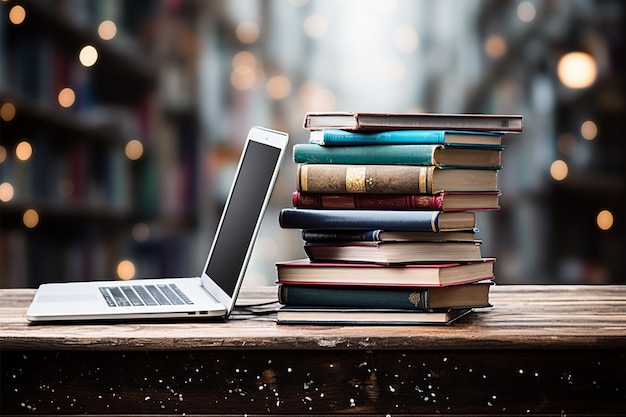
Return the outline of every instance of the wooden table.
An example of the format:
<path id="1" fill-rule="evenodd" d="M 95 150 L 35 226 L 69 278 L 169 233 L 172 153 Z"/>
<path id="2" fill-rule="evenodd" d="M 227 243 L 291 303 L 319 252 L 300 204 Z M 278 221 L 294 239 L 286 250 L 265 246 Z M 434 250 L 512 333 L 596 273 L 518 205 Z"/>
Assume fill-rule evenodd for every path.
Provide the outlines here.
<path id="1" fill-rule="evenodd" d="M 247 414 L 377 414 L 381 415 L 458 414 L 626 415 L 626 286 L 497 286 L 492 289 L 493 308 L 478 311 L 451 326 L 419 327 L 398 326 L 364 327 L 296 326 L 276 325 L 274 314 L 255 317 L 237 313 L 227 322 L 99 324 L 65 325 L 29 325 L 23 317 L 34 290 L 0 290 L 1 414 Z M 245 288 L 240 300 L 242 304 L 275 298 L 275 288 Z"/>

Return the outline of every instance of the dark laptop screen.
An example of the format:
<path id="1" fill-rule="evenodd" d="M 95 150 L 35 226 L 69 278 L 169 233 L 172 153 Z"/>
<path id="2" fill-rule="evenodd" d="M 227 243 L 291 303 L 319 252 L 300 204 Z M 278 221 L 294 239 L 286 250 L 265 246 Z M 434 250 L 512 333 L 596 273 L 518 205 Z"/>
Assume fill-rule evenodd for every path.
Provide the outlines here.
<path id="1" fill-rule="evenodd" d="M 250 140 L 242 162 L 229 202 L 226 207 L 222 224 L 216 235 L 212 254 L 206 269 L 206 274 L 221 287 L 223 291 L 232 296 L 252 238 L 258 218 L 262 209 L 267 190 L 271 181 L 276 166 L 276 162 L 280 155 L 280 149 Z"/>

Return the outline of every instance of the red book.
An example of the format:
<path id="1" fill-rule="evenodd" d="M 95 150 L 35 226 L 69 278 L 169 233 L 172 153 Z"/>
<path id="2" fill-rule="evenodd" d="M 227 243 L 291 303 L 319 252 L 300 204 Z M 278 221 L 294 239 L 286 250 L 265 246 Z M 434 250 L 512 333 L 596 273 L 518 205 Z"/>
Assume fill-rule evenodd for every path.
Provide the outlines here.
<path id="1" fill-rule="evenodd" d="M 292 203 L 295 208 L 326 209 L 370 209 L 393 210 L 428 210 L 451 211 L 486 210 L 500 210 L 499 199 L 501 193 L 497 191 L 487 192 L 445 192 L 434 195 L 372 194 L 334 194 L 301 192 L 295 191 L 292 196 Z"/>

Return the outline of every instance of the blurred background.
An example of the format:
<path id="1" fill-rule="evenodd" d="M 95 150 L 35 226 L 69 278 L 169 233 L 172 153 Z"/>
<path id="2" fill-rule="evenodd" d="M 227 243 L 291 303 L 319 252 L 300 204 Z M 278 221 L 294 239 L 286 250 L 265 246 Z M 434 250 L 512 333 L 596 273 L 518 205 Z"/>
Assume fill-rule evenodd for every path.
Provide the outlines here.
<path id="1" fill-rule="evenodd" d="M 505 136 L 504 167 L 499 173 L 502 210 L 479 213 L 480 239 L 484 240 L 483 255 L 496 257 L 496 282 L 503 284 L 586 284 L 625 283 L 625 59 L 624 2 L 620 0 L 503 1 L 499 0 L 195 0 L 34 0 L 0 2 L 0 287 L 36 287 L 40 282 L 198 275 L 202 269 L 246 133 L 255 124 L 289 132 L 292 145 L 309 140 L 302 124 L 306 111 L 325 110 L 401 112 L 465 112 L 523 114 L 525 133 Z M 299 230 L 281 230 L 277 212 L 290 205 L 295 185 L 295 166 L 288 152 L 247 273 L 246 286 L 275 282 L 275 261 L 304 257 Z"/>

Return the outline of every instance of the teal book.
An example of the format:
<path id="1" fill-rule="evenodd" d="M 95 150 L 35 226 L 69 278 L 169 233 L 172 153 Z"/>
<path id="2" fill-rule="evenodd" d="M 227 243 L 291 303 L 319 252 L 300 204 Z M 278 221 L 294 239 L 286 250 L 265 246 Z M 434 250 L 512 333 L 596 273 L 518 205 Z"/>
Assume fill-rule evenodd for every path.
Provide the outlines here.
<path id="1" fill-rule="evenodd" d="M 501 168 L 501 150 L 497 149 L 462 148 L 431 144 L 387 145 L 355 146 L 342 146 L 328 147 L 309 143 L 293 145 L 293 158 L 296 163 L 325 164 L 400 165 L 434 166 L 444 168 L 464 168 L 497 170 Z"/>
<path id="2" fill-rule="evenodd" d="M 422 144 L 441 144 L 452 146 L 502 148 L 502 135 L 497 133 L 469 131 L 439 130 L 394 130 L 369 132 L 357 131 L 350 131 L 335 129 L 310 131 L 309 143 L 327 146 L 372 145 L 385 144 L 389 145 Z"/>

